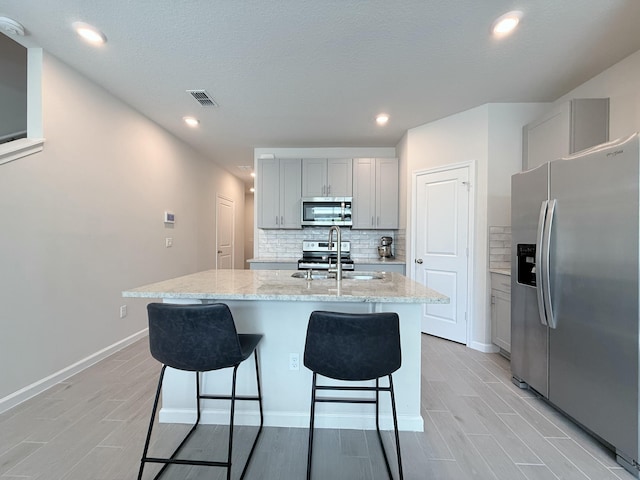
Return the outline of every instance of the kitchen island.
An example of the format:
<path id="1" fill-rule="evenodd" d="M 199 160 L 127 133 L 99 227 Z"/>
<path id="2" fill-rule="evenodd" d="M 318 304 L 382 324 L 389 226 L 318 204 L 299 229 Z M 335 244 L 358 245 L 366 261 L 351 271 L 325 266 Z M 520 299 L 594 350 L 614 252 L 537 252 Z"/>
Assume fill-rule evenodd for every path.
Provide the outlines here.
<path id="1" fill-rule="evenodd" d="M 424 303 L 448 303 L 448 298 L 398 273 L 378 274 L 376 279 L 343 279 L 339 285 L 335 279 L 317 279 L 293 278 L 291 271 L 269 270 L 209 270 L 136 288 L 123 292 L 124 297 L 145 298 L 171 303 L 200 303 L 223 302 L 230 306 L 239 333 L 261 333 L 265 336 L 259 346 L 265 421 L 266 426 L 308 427 L 310 402 L 311 372 L 302 365 L 307 322 L 312 311 L 323 310 L 356 313 L 393 311 L 399 314 L 403 366 L 393 375 L 400 430 L 423 431 L 423 421 L 420 413 L 421 355 L 420 323 Z M 189 423 L 195 420 L 195 383 L 191 373 L 168 369 L 165 378 L 160 422 Z M 316 414 L 316 426 L 330 428 L 375 428 L 375 413 L 370 405 L 354 404 L 319 405 Z M 202 384 L 204 393 L 229 393 L 231 371 L 205 373 Z M 228 402 L 209 401 L 204 402 L 202 423 L 228 423 Z M 250 359 L 238 369 L 238 394 L 255 393 L 255 379 Z M 236 408 L 236 424 L 258 424 L 258 409 L 252 402 L 240 402 Z M 391 428 L 390 406 L 386 395 L 382 395 L 381 416 L 383 428 Z M 341 383 L 325 379 L 327 383 Z"/>

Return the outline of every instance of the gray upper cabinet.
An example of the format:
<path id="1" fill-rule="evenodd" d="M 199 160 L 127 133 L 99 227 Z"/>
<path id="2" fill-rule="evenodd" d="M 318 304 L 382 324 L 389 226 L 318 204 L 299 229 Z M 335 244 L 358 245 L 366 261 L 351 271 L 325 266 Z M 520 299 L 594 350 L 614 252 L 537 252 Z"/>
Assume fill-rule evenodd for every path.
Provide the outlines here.
<path id="1" fill-rule="evenodd" d="M 258 228 L 269 229 L 301 229 L 301 208 L 300 204 L 301 194 L 301 175 L 302 163 L 301 159 L 269 159 L 258 161 L 257 172 L 257 190 L 256 194 L 257 224 Z"/>
<path id="2" fill-rule="evenodd" d="M 394 158 L 354 158 L 353 173 L 353 229 L 398 229 L 398 160 Z"/>
<path id="3" fill-rule="evenodd" d="M 557 159 L 599 144 L 609 140 L 609 98 L 596 98 L 592 99 L 574 99 L 559 106 L 535 121 L 523 127 L 523 170 L 534 168 L 549 161 Z"/>
<path id="4" fill-rule="evenodd" d="M 303 159 L 302 164 L 302 197 L 348 197 L 352 196 L 352 159 Z"/>

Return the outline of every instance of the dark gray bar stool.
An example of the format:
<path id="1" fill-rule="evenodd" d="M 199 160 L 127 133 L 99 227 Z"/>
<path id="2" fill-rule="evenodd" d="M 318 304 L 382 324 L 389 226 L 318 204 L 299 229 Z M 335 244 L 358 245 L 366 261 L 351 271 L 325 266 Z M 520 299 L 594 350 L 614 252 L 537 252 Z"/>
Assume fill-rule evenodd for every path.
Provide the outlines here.
<path id="1" fill-rule="evenodd" d="M 257 346 L 262 338 L 261 334 L 237 334 L 233 317 L 227 305 L 221 303 L 201 305 L 180 305 L 157 303 L 152 303 L 147 306 L 149 325 L 149 339 L 151 355 L 163 364 L 159 380 L 137 480 L 141 480 L 145 463 L 160 463 L 165 465 L 153 479 L 158 479 L 170 464 L 222 467 L 227 468 L 227 480 L 231 477 L 235 400 L 258 401 L 260 410 L 260 426 L 240 478 L 244 477 L 262 430 L 263 421 L 262 400 L 258 365 Z M 165 371 L 168 366 L 176 369 L 195 372 L 197 412 L 197 421 L 169 458 L 148 457 L 147 455 Z M 230 400 L 230 422 L 227 461 L 188 460 L 176 458 L 181 449 L 198 426 L 201 415 L 201 399 Z M 224 368 L 233 368 L 233 376 L 230 395 L 205 395 L 200 393 L 200 373 Z M 236 374 L 239 365 L 254 353 L 257 388 L 257 396 L 236 396 Z"/>
<path id="2" fill-rule="evenodd" d="M 376 404 L 376 427 L 389 477 L 393 478 L 391 469 L 383 443 L 379 423 L 379 391 L 390 392 L 399 476 L 403 480 L 403 475 L 392 373 L 401 367 L 401 352 L 398 314 L 389 312 L 358 314 L 318 311 L 313 311 L 310 317 L 307 332 L 304 355 L 304 365 L 313 372 L 307 470 L 307 479 L 311 478 L 312 451 L 314 427 L 315 404 L 320 402 L 335 403 L 365 403 Z M 333 391 L 375 391 L 375 398 L 333 398 L 317 396 L 317 391 Z M 339 380 L 354 381 L 375 380 L 375 386 L 333 386 L 317 385 L 317 375 Z M 389 387 L 380 387 L 379 378 L 387 376 Z"/>

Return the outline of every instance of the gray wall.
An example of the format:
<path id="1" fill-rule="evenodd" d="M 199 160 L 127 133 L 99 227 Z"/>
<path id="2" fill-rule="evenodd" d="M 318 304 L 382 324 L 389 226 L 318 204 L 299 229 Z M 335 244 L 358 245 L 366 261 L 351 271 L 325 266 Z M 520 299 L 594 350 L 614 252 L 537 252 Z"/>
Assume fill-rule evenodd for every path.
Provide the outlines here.
<path id="1" fill-rule="evenodd" d="M 27 77 L 27 50 L 0 32 L 0 140 L 7 135 L 27 130 L 27 93 L 26 89 Z"/>
<path id="2" fill-rule="evenodd" d="M 233 199 L 236 205 L 236 238 L 242 246 L 244 234 L 244 184 L 238 179 L 204 158 L 165 131 L 45 52 L 43 70 L 43 103 L 44 151 L 0 166 L 0 200 L 2 227 L 0 238 L 0 386 L 0 403 L 19 391 L 147 328 L 145 301 L 121 298 L 121 290 L 215 266 L 215 201 L 217 193 Z M 163 212 L 170 209 L 177 215 L 174 229 L 164 228 Z M 119 319 L 119 306 L 128 304 L 128 317 Z M 236 265 L 242 269 L 243 251 L 238 247 Z M 173 237 L 173 248 L 165 248 L 165 236 Z"/>

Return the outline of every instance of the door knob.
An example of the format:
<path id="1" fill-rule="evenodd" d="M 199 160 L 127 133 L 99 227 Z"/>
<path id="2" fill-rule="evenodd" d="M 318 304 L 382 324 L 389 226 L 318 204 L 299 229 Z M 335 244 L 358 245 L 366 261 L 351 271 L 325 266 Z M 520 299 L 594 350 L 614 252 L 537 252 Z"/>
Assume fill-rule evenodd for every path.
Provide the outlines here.
<path id="1" fill-rule="evenodd" d="M 419 258 L 415 260 L 415 263 L 420 264 L 424 263 L 422 262 L 424 261 L 420 258 Z"/>
<path id="2" fill-rule="evenodd" d="M 220 250 L 217 251 L 218 254 L 222 254 L 223 252 Z"/>

